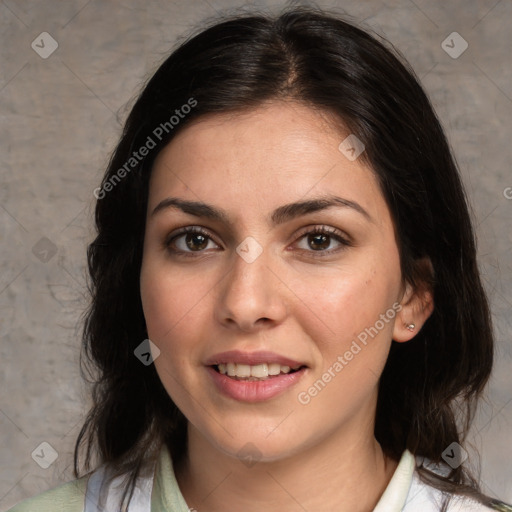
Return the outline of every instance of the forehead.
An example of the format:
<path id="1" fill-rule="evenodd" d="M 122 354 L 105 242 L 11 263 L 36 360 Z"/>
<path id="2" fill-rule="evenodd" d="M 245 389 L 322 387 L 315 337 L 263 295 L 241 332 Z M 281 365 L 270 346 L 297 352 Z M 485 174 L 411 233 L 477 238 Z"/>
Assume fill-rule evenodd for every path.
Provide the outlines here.
<path id="1" fill-rule="evenodd" d="M 232 208 L 240 214 L 256 211 L 263 213 L 282 204 L 319 195 L 332 194 L 355 200 L 379 219 L 387 209 L 374 173 L 359 159 L 351 161 L 339 149 L 339 145 L 350 134 L 324 113 L 301 104 L 285 102 L 271 102 L 248 112 L 210 115 L 201 118 L 183 129 L 158 155 L 152 171 L 148 209 L 152 208 L 168 195 L 222 204 L 227 209 Z"/>

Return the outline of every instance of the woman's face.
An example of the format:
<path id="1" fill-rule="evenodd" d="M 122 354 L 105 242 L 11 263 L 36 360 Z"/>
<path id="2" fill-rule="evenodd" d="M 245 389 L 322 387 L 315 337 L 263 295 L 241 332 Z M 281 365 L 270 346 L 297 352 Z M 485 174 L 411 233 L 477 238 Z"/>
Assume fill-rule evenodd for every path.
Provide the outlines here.
<path id="1" fill-rule="evenodd" d="M 251 450 L 264 460 L 274 460 L 298 453 L 326 440 L 372 437 L 378 384 L 396 328 L 403 293 L 398 249 L 390 213 L 373 173 L 359 159 L 351 160 L 337 148 L 349 134 L 338 131 L 317 112 L 298 103 L 271 102 L 247 114 L 208 116 L 186 127 L 157 157 L 151 176 L 141 279 L 141 295 L 149 337 L 161 352 L 155 360 L 156 370 L 168 394 L 187 418 L 194 436 L 227 454 L 242 455 Z M 197 233 L 183 233 L 184 228 L 201 230 Z"/>

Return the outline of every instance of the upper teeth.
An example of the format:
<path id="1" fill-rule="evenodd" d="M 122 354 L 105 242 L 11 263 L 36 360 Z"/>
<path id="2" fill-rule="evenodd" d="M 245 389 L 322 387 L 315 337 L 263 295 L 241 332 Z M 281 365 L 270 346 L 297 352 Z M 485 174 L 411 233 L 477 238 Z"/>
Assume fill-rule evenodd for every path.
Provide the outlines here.
<path id="1" fill-rule="evenodd" d="M 278 375 L 282 373 L 288 374 L 291 370 L 290 366 L 281 365 L 277 363 L 265 363 L 256 365 L 252 365 L 232 363 L 228 363 L 226 364 L 219 364 L 218 367 L 220 373 L 233 377 L 254 377 L 261 378 L 274 375 Z"/>

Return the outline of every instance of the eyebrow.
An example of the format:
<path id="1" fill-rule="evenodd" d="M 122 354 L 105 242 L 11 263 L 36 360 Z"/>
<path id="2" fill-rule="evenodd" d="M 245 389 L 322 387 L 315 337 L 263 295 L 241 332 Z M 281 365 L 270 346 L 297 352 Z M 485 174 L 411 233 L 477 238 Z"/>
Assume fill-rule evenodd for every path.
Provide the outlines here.
<path id="1" fill-rule="evenodd" d="M 361 214 L 368 221 L 374 223 L 373 219 L 370 215 L 361 205 L 354 201 L 331 195 L 311 199 L 287 204 L 279 207 L 273 211 L 269 218 L 272 225 L 277 225 L 282 224 L 300 216 L 334 207 L 350 208 Z M 151 216 L 170 208 L 179 209 L 185 213 L 199 217 L 207 218 L 212 220 L 222 222 L 228 225 L 232 224 L 226 211 L 203 202 L 186 200 L 175 197 L 168 197 L 159 202 L 157 206 L 152 210 Z"/>

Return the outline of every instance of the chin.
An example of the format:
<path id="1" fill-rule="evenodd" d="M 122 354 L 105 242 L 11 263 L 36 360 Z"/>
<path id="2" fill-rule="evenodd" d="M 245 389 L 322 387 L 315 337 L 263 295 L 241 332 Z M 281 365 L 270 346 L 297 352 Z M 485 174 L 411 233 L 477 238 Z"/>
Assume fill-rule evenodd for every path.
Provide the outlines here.
<path id="1" fill-rule="evenodd" d="M 304 443 L 300 440 L 295 440 L 284 430 L 280 435 L 275 432 L 275 425 L 262 431 L 258 429 L 250 430 L 245 425 L 245 429 L 241 428 L 236 429 L 231 425 L 225 425 L 226 431 L 221 429 L 222 432 L 211 433 L 207 437 L 207 441 L 229 457 L 256 462 L 273 462 L 281 460 L 294 455 L 301 451 Z M 227 432 L 237 432 L 232 437 Z"/>

